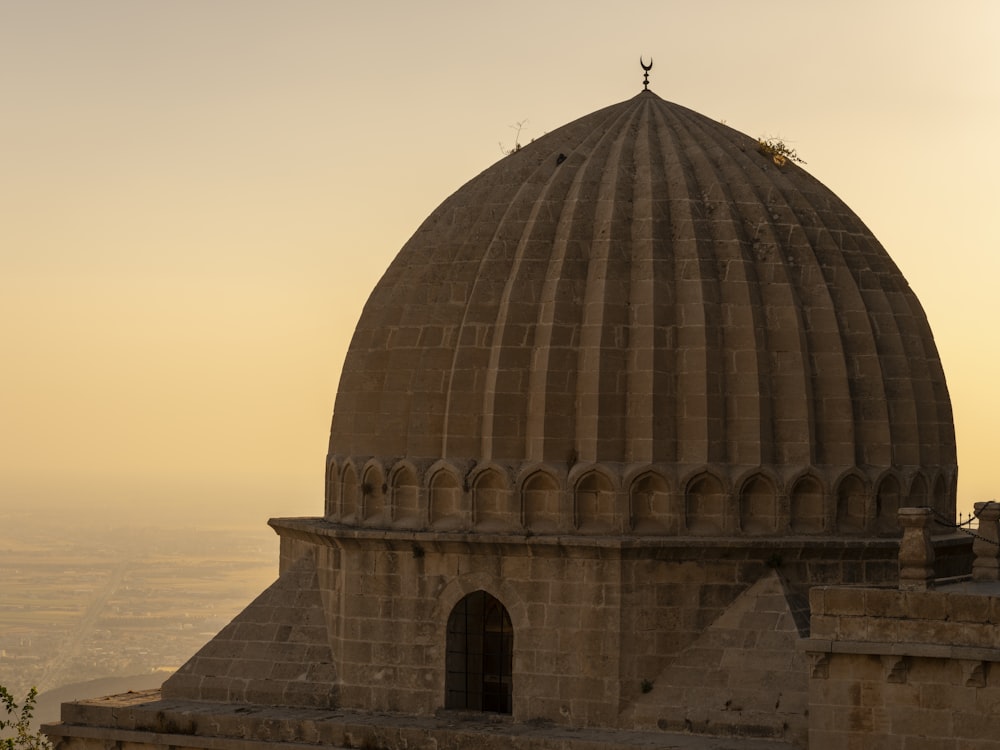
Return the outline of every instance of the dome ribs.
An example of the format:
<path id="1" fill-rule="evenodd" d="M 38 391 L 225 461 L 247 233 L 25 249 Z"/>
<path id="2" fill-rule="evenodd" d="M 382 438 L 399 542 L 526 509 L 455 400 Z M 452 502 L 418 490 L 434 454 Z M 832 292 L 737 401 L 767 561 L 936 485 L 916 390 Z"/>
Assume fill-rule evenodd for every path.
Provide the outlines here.
<path id="1" fill-rule="evenodd" d="M 824 279 L 825 291 L 831 301 L 824 308 L 836 315 L 836 340 L 831 336 L 822 337 L 826 344 L 825 350 L 836 356 L 824 358 L 831 368 L 843 359 L 851 419 L 846 418 L 847 405 L 841 403 L 843 390 L 838 367 L 834 370 L 836 378 L 827 377 L 825 367 L 816 366 L 818 393 L 824 394 L 819 423 L 827 428 L 829 441 L 819 440 L 823 452 L 822 463 L 840 466 L 890 465 L 889 447 L 891 436 L 875 331 L 869 318 L 865 297 L 844 252 L 844 222 L 852 219 L 841 212 L 839 200 L 829 191 L 824 198 L 816 194 L 812 178 L 805 175 L 809 188 L 788 181 L 786 192 L 799 197 L 807 207 L 799 214 L 812 254 L 810 266 L 818 268 Z M 850 428 L 850 435 L 840 433 L 840 428 Z"/>
<path id="2" fill-rule="evenodd" d="M 573 198 L 579 191 L 579 183 L 573 180 L 566 209 L 557 217 L 551 253 L 539 300 L 528 383 L 528 402 L 526 420 L 526 457 L 535 461 L 564 461 L 574 448 L 575 350 L 578 334 L 576 324 L 576 299 L 583 296 L 574 277 L 563 273 L 564 266 L 581 262 L 581 256 L 571 237 L 573 208 L 578 204 Z M 579 176 L 579 172 L 564 170 L 559 176 Z"/>
<path id="3" fill-rule="evenodd" d="M 512 198 L 493 208 L 499 214 L 484 252 L 480 249 L 480 261 L 474 274 L 465 276 L 470 285 L 454 348 L 454 354 L 447 381 L 440 456 L 478 456 L 482 448 L 483 437 L 493 431 L 493 409 L 486 404 L 487 377 L 502 309 L 503 294 L 523 236 L 530 221 L 540 193 L 544 191 L 551 167 L 541 160 L 529 171 L 516 169 L 524 156 L 519 152 L 510 168 L 500 173 L 508 176 L 509 184 L 518 184 Z M 486 418 L 490 419 L 488 430 L 483 430 Z"/>
<path id="4" fill-rule="evenodd" d="M 676 325 L 673 290 L 674 261 L 670 246 L 671 228 L 670 201 L 662 188 L 666 183 L 662 123 L 659 113 L 646 105 L 633 152 L 635 175 L 632 199 L 633 219 L 628 229 L 631 246 L 631 273 L 628 309 L 630 335 L 628 345 L 625 461 L 631 463 L 674 462 L 677 456 L 676 426 L 677 393 L 674 338 Z"/>
<path id="5" fill-rule="evenodd" d="M 535 500 L 550 532 L 567 532 L 576 521 L 592 533 L 696 533 L 700 522 L 714 534 L 780 534 L 786 529 L 822 534 L 878 533 L 870 492 L 890 471 L 902 489 L 921 486 L 942 510 L 954 509 L 956 462 L 951 407 L 941 363 L 923 309 L 895 265 L 863 223 L 828 189 L 794 164 L 774 165 L 753 139 L 647 91 L 558 129 L 501 160 L 458 190 L 428 217 L 392 263 L 364 308 L 346 358 L 331 429 L 328 516 L 346 523 L 368 523 L 370 499 L 358 495 L 373 471 L 390 478 L 403 461 L 414 473 L 412 493 L 386 493 L 413 528 L 451 518 L 460 527 L 494 513 L 468 467 L 486 465 L 506 477 L 503 524 L 516 523 L 521 477 L 543 469 L 552 480 Z M 442 471 L 451 482 L 421 509 L 415 505 Z M 663 479 L 655 498 L 635 483 L 652 472 Z M 814 477 L 814 488 L 801 489 L 802 476 Z"/>
<path id="6" fill-rule="evenodd" d="M 808 429 L 808 408 L 804 408 L 803 385 L 793 374 L 801 371 L 801 349 L 788 313 L 795 308 L 787 298 L 787 289 L 775 281 L 777 260 L 773 252 L 758 252 L 759 247 L 772 250 L 778 243 L 770 216 L 764 211 L 748 217 L 747 208 L 764 204 L 751 193 L 753 172 L 746 174 L 745 157 L 737 145 L 716 130 L 721 126 L 698 117 L 685 117 L 682 124 L 694 141 L 704 146 L 698 153 L 700 182 L 697 191 L 711 220 L 711 250 L 716 260 L 720 288 L 724 349 L 723 393 L 726 401 L 725 437 L 728 463 L 740 466 L 757 466 L 777 461 L 776 446 L 808 445 L 808 440 L 792 433 Z M 761 353 L 780 354 L 783 361 L 772 361 Z M 800 462 L 808 460 L 808 451 L 794 458 Z M 788 416 L 793 413 L 799 418 L 796 423 Z"/>
<path id="7" fill-rule="evenodd" d="M 918 338 L 920 356 L 926 367 L 926 382 L 917 381 L 923 389 L 918 397 L 918 414 L 921 426 L 921 465 L 947 467 L 952 477 L 957 468 L 956 443 L 952 410 L 942 363 L 923 309 L 915 294 L 909 288 L 905 297 Z M 952 488 L 951 507 L 954 508 L 954 488 Z"/>
<path id="8" fill-rule="evenodd" d="M 549 194 L 565 187 L 560 181 L 554 184 L 550 179 L 532 204 L 515 252 L 497 310 L 495 325 L 490 345 L 488 366 L 483 373 L 484 383 L 482 395 L 482 443 L 480 453 L 484 459 L 522 457 L 525 452 L 531 358 L 531 350 L 527 345 L 534 339 L 535 315 L 554 238 L 554 222 L 549 210 Z M 553 203 L 558 205 L 558 197 Z"/>
<path id="9" fill-rule="evenodd" d="M 892 259 L 860 219 L 841 203 L 842 214 L 852 217 L 859 230 L 849 237 L 851 248 L 849 259 L 855 259 L 862 292 L 872 298 L 869 309 L 881 347 L 879 359 L 886 388 L 892 438 L 892 462 L 894 466 L 921 467 L 939 465 L 954 467 L 956 462 L 952 414 L 939 355 L 922 307 Z"/>
<path id="10" fill-rule="evenodd" d="M 461 190 L 444 204 L 439 221 L 447 228 L 439 243 L 429 243 L 435 250 L 429 258 L 415 258 L 416 264 L 407 269 L 406 283 L 395 293 L 399 296 L 420 293 L 423 299 L 407 307 L 409 320 L 420 319 L 419 310 L 423 310 L 425 325 L 421 328 L 418 342 L 422 347 L 417 365 L 405 360 L 394 365 L 393 373 L 412 372 L 409 422 L 405 431 L 406 445 L 402 454 L 415 456 L 438 455 L 442 448 L 442 435 L 447 433 L 448 396 L 454 375 L 455 355 L 474 281 L 481 264 L 481 243 L 495 232 L 503 213 L 501 195 L 507 194 L 513 178 L 505 171 L 484 184 L 473 196 Z M 467 226 L 476 227 L 471 235 L 462 230 Z M 476 216 L 470 225 L 464 216 Z"/>
<path id="11" fill-rule="evenodd" d="M 796 300 L 808 359 L 804 369 L 809 380 L 811 404 L 811 461 L 812 465 L 851 466 L 855 464 L 857 432 L 854 413 L 854 399 L 841 323 L 835 311 L 836 305 L 827 275 L 823 273 L 816 244 L 823 235 L 825 229 L 819 219 L 819 212 L 804 192 L 793 185 L 786 175 L 776 172 L 771 183 L 772 194 L 779 195 L 792 214 L 785 246 L 785 263 Z"/>
<path id="12" fill-rule="evenodd" d="M 668 107 L 661 104 L 657 112 L 662 118 L 661 145 L 665 168 L 665 186 L 670 214 L 671 240 L 666 250 L 673 255 L 673 280 L 676 324 L 675 357 L 677 398 L 675 404 L 677 459 L 682 464 L 696 465 L 724 462 L 727 447 L 725 439 L 726 409 L 723 392 L 722 340 L 723 336 L 720 309 L 720 293 L 714 253 L 706 254 L 703 239 L 710 232 L 710 223 L 705 217 L 703 204 L 690 197 L 698 194 L 698 180 L 687 150 L 672 130 L 676 123 Z"/>
<path id="13" fill-rule="evenodd" d="M 580 323 L 576 409 L 576 448 L 580 461 L 622 461 L 624 457 L 624 417 L 626 410 L 625 352 L 628 345 L 627 306 L 629 271 L 629 257 L 627 246 L 632 215 L 631 196 L 631 174 L 620 175 L 631 166 L 623 163 L 623 153 L 630 153 L 635 137 L 637 112 L 629 107 L 628 123 L 622 123 L 594 149 L 585 167 L 589 176 L 583 182 L 584 200 L 593 204 L 591 224 L 587 241 L 587 269 Z"/>
<path id="14" fill-rule="evenodd" d="M 599 181 L 605 165 L 595 152 L 611 147 L 604 135 L 630 114 L 618 112 L 610 121 L 592 129 L 583 143 L 578 144 L 554 173 L 553 179 L 566 184 L 565 199 L 558 204 L 563 208 L 554 219 L 555 223 L 549 258 L 538 303 L 528 384 L 529 389 L 526 416 L 526 455 L 533 460 L 572 464 L 580 457 L 578 413 L 579 361 L 584 301 L 587 295 L 586 281 L 593 232 L 591 216 L 594 199 L 588 193 Z"/>
<path id="15" fill-rule="evenodd" d="M 484 374 L 482 445 L 481 453 L 485 461 L 493 458 L 518 460 L 530 454 L 528 445 L 534 432 L 531 418 L 534 404 L 541 412 L 546 410 L 545 392 L 536 393 L 537 384 L 532 375 L 535 361 L 550 362 L 551 325 L 545 333 L 538 332 L 540 300 L 544 299 L 551 265 L 562 268 L 562 257 L 556 257 L 558 226 L 562 217 L 558 207 L 576 203 L 570 192 L 580 188 L 573 182 L 580 159 L 573 159 L 553 170 L 557 154 L 553 153 L 540 161 L 542 167 L 537 174 L 545 179 L 538 194 L 527 209 L 528 215 L 518 242 L 498 307 L 495 328 L 490 347 L 489 364 Z"/>
<path id="16" fill-rule="evenodd" d="M 909 316 L 909 310 L 904 306 L 899 308 L 899 291 L 887 276 L 887 268 L 870 249 L 875 240 L 861 222 L 855 219 L 858 225 L 856 233 L 843 232 L 841 236 L 844 258 L 855 276 L 859 291 L 865 302 L 872 328 L 878 357 L 879 373 L 890 435 L 888 446 L 878 447 L 865 463 L 878 466 L 917 466 L 920 462 L 920 440 L 916 400 L 911 376 L 914 367 L 924 368 L 924 361 L 911 362 L 911 357 L 920 357 L 922 352 L 915 351 L 909 346 L 901 328 L 907 323 L 901 316 Z M 893 264 L 891 272 L 896 279 L 902 278 Z M 844 213 L 853 216 L 846 207 L 841 207 Z"/>

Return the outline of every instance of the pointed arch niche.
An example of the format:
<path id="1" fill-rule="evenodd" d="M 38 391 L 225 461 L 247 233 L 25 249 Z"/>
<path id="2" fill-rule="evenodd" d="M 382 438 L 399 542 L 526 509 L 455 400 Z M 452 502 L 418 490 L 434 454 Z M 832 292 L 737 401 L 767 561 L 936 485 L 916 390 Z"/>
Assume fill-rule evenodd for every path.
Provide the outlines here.
<path id="1" fill-rule="evenodd" d="M 479 590 L 468 595 L 458 602 L 450 614 L 447 627 L 446 664 L 446 708 L 511 714 L 512 707 L 512 675 L 513 631 L 509 613 L 500 601 L 485 591 Z"/>
<path id="2" fill-rule="evenodd" d="M 525 526 L 535 532 L 546 533 L 553 533 L 559 531 L 562 525 L 560 506 L 560 488 L 556 479 L 544 471 L 537 471 L 524 482 L 522 489 L 522 496 L 524 519 Z"/>
<path id="3" fill-rule="evenodd" d="M 921 474 L 916 474 L 911 482 L 909 496 L 906 505 L 912 507 L 925 507 L 930 505 L 929 500 L 929 495 L 927 482 Z"/>
<path id="4" fill-rule="evenodd" d="M 440 469 L 432 476 L 429 487 L 430 517 L 432 527 L 436 529 L 448 530 L 468 528 L 469 512 L 462 507 L 462 488 L 456 475 L 446 469 Z"/>
<path id="5" fill-rule="evenodd" d="M 790 494 L 790 527 L 793 532 L 803 534 L 817 534 L 824 532 L 825 522 L 824 492 L 821 484 L 814 476 L 806 475 L 797 480 Z"/>
<path id="6" fill-rule="evenodd" d="M 897 533 L 900 529 L 898 521 L 898 511 L 900 507 L 900 499 L 901 495 L 899 482 L 894 476 L 888 475 L 883 478 L 878 487 L 876 495 L 876 516 L 877 532 L 882 535 L 889 535 Z"/>
<path id="7" fill-rule="evenodd" d="M 339 510 L 338 505 L 339 491 L 339 474 L 337 468 L 336 462 L 331 462 L 328 468 L 327 481 L 327 485 L 326 510 L 325 515 L 329 520 L 333 520 L 338 517 Z"/>
<path id="8" fill-rule="evenodd" d="M 639 534 L 663 534 L 674 535 L 679 534 L 682 514 L 673 505 L 667 484 L 663 477 L 654 472 L 647 472 L 639 477 L 631 484 L 630 493 L 633 531 Z"/>
<path id="9" fill-rule="evenodd" d="M 865 510 L 866 504 L 866 489 L 864 483 L 856 475 L 847 475 L 841 482 L 837 491 L 837 522 L 839 531 L 859 533 L 864 531 L 866 516 Z"/>
<path id="10" fill-rule="evenodd" d="M 347 524 L 357 523 L 358 518 L 358 502 L 359 488 L 356 474 L 352 464 L 346 463 L 341 476 L 340 505 L 340 522 Z"/>
<path id="11" fill-rule="evenodd" d="M 392 506 L 393 524 L 398 527 L 405 528 L 417 528 L 422 525 L 422 521 L 419 502 L 419 486 L 417 476 L 412 467 L 404 464 L 398 468 L 392 475 L 391 485 L 392 489 Z"/>
<path id="12" fill-rule="evenodd" d="M 709 535 L 722 533 L 724 526 L 725 493 L 719 480 L 710 474 L 701 475 L 689 484 L 686 494 L 686 522 L 688 530 L 694 535 Z"/>
<path id="13" fill-rule="evenodd" d="M 507 482 L 501 473 L 493 469 L 487 469 L 475 477 L 472 490 L 476 529 L 486 531 L 503 531 L 515 528 L 519 523 L 519 514 L 515 512 L 511 499 L 512 495 Z"/>
<path id="14" fill-rule="evenodd" d="M 599 471 L 590 471 L 577 482 L 575 493 L 577 528 L 582 533 L 604 533 L 612 531 L 615 527 L 615 492 L 610 480 Z"/>
<path id="15" fill-rule="evenodd" d="M 932 506 L 935 510 L 949 518 L 954 518 L 954 507 L 949 514 L 947 488 L 943 477 L 939 475 L 935 481 L 933 495 L 933 502 Z"/>
<path id="16" fill-rule="evenodd" d="M 362 500 L 363 506 L 362 511 L 364 523 L 372 525 L 379 525 L 386 522 L 387 518 L 383 476 L 379 467 L 372 465 L 365 468 L 362 484 Z"/>
<path id="17" fill-rule="evenodd" d="M 756 475 L 744 484 L 740 496 L 740 524 L 743 531 L 748 534 L 772 534 L 776 532 L 778 527 L 777 497 L 774 485 L 769 479 L 761 475 Z"/>

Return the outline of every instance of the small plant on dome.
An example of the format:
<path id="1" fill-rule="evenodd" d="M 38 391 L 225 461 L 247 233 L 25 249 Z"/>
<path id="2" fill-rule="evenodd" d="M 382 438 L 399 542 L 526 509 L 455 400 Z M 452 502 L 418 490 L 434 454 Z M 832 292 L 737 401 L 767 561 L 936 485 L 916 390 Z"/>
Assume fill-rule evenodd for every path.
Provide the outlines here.
<path id="1" fill-rule="evenodd" d="M 805 164 L 806 162 L 798 156 L 796 150 L 787 145 L 782 139 L 758 137 L 758 149 L 760 153 L 771 156 L 773 162 L 778 166 L 784 166 L 790 160 L 797 163 Z"/>
<path id="2" fill-rule="evenodd" d="M 503 155 L 507 156 L 516 152 L 522 148 L 520 141 L 520 133 L 528 121 L 527 119 L 519 121 L 509 127 L 515 131 L 514 145 L 510 149 L 506 148 L 502 142 L 498 144 Z"/>

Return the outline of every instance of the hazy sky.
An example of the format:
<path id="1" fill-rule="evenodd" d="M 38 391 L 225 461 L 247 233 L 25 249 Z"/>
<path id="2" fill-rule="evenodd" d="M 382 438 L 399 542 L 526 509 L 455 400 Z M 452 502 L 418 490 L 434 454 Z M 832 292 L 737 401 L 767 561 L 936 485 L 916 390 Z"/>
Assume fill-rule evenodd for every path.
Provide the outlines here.
<path id="1" fill-rule="evenodd" d="M 903 271 L 925 307 L 942 354 L 955 412 L 960 460 L 959 508 L 1000 495 L 997 284 L 1000 262 L 996 209 L 1000 171 L 1000 2 L 852 0 L 590 2 L 353 2 L 324 0 L 0 0 L 0 505 L 56 499 L 99 510 L 125 501 L 154 515 L 190 505 L 260 515 L 321 514 L 324 457 L 339 369 L 363 302 L 385 267 L 423 218 L 450 193 L 499 158 L 523 120 L 522 142 L 638 92 L 642 84 L 638 55 L 653 56 L 652 90 L 754 136 L 781 137 L 866 221 Z"/>

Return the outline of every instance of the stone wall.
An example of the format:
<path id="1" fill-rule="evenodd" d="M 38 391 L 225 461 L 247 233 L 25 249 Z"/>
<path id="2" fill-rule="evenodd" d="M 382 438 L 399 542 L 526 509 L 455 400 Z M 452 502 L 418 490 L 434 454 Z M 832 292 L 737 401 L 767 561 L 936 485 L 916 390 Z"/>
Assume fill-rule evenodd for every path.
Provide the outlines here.
<path id="1" fill-rule="evenodd" d="M 57 750 L 305 750 L 363 748 L 374 750 L 585 750 L 635 750 L 639 748 L 683 748 L 687 750 L 792 750 L 782 741 L 704 738 L 654 732 L 623 732 L 615 730 L 575 730 L 542 723 L 523 724 L 494 716 L 414 717 L 381 713 L 279 708 L 229 704 L 182 702 L 162 699 L 158 691 L 145 691 L 63 704 L 61 723 L 43 727 Z"/>
<path id="2" fill-rule="evenodd" d="M 339 659 L 342 706 L 428 715 L 443 706 L 446 627 L 451 609 L 466 595 L 481 589 L 495 596 L 507 609 L 514 629 L 513 716 L 522 720 L 544 718 L 580 726 L 613 725 L 617 708 L 620 629 L 618 586 L 620 564 L 614 551 L 590 546 L 584 551 L 554 547 L 504 549 L 509 545 L 444 539 L 415 541 L 376 540 L 365 536 L 340 538 L 340 573 L 332 578 L 331 600 L 337 608 L 332 642 Z"/>
<path id="3" fill-rule="evenodd" d="M 485 591 L 505 605 L 513 627 L 512 714 L 516 721 L 544 721 L 571 727 L 620 727 L 792 738 L 805 735 L 806 669 L 794 643 L 808 630 L 804 593 L 810 582 L 851 580 L 875 584 L 895 580 L 894 540 L 827 540 L 639 539 L 397 531 L 343 527 L 320 519 L 282 519 L 271 522 L 282 536 L 281 576 L 268 595 L 242 614 L 165 686 L 165 698 L 293 705 L 284 696 L 309 687 L 336 708 L 432 715 L 444 707 L 448 617 L 455 605 L 471 592 Z M 287 619 L 311 623 L 318 612 L 323 626 L 293 631 L 299 652 L 327 653 L 329 685 L 312 685 L 309 670 L 274 666 L 294 682 L 275 685 L 276 672 L 259 673 L 257 684 L 244 678 L 260 667 L 261 655 L 289 651 L 289 645 L 234 641 L 272 631 L 279 637 L 293 633 L 281 625 Z M 311 602 L 310 614 L 295 608 Z M 218 660 L 229 653 L 231 665 Z"/>
<path id="4" fill-rule="evenodd" d="M 319 572 L 315 555 L 310 551 L 285 568 L 277 580 L 194 656 L 164 683 L 163 690 L 166 697 L 178 696 L 223 703 L 330 708 L 337 704 L 338 677 L 328 635 L 326 619 L 318 585 Z"/>
<path id="5" fill-rule="evenodd" d="M 933 748 L 937 750 L 997 750 L 1000 746 L 1000 599 L 1000 584 L 968 582 L 925 591 L 864 588 L 822 587 L 811 590 L 812 635 L 802 646 L 811 659 L 809 734 L 809 750 L 841 750 L 845 748 Z"/>

